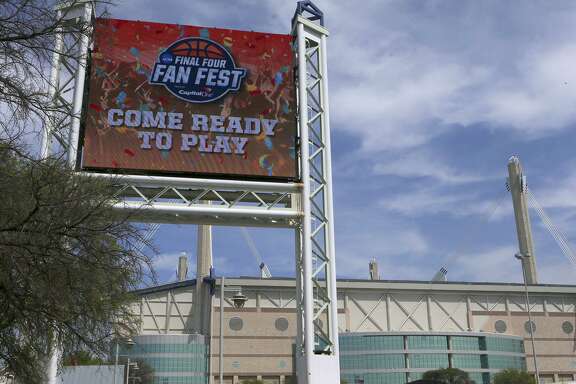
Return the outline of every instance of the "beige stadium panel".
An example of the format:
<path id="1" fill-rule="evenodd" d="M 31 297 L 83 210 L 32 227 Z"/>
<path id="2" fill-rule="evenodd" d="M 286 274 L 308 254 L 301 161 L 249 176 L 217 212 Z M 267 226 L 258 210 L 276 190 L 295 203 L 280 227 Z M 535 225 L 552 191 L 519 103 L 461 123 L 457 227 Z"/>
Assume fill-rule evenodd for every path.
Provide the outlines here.
<path id="1" fill-rule="evenodd" d="M 428 315 L 426 305 L 426 295 L 418 293 L 416 294 L 404 294 L 401 293 L 397 294 L 389 295 L 390 301 L 389 309 L 390 313 L 390 331 L 426 331 L 428 328 Z"/>
<path id="2" fill-rule="evenodd" d="M 292 355 L 288 356 L 271 356 L 263 359 L 261 355 L 256 356 L 245 354 L 240 355 L 225 355 L 224 364 L 224 372 L 228 375 L 269 375 L 273 374 L 278 375 L 291 375 L 293 371 L 293 359 Z M 215 367 L 218 367 L 218 358 L 213 355 L 212 362 Z"/>
<path id="3" fill-rule="evenodd" d="M 294 292 L 286 291 L 272 291 L 270 292 L 258 292 L 259 303 L 259 307 L 264 308 L 287 308 L 296 309 L 296 298 Z"/>
<path id="4" fill-rule="evenodd" d="M 264 358 L 278 356 L 291 356 L 294 341 L 294 337 L 273 338 L 267 339 L 260 339 L 255 337 L 247 338 L 231 338 L 225 337 L 224 342 L 225 346 L 224 350 L 226 355 L 244 355 L 258 356 Z M 220 351 L 218 341 L 212 345 L 212 354 L 217 355 Z"/>
<path id="5" fill-rule="evenodd" d="M 492 312 L 494 311 L 499 312 L 506 311 L 506 295 L 469 295 L 470 303 L 470 307 L 471 311 L 484 312 Z"/>
<path id="6" fill-rule="evenodd" d="M 546 297 L 546 306 L 547 312 L 552 313 L 558 313 L 573 312 L 575 307 L 574 303 L 574 299 L 571 297 L 560 296 L 562 297 Z"/>
<path id="7" fill-rule="evenodd" d="M 347 329 L 352 332 L 369 332 L 384 331 L 388 328 L 387 319 L 387 307 L 386 300 L 387 294 L 375 292 L 363 293 L 351 291 L 352 292 L 346 292 L 345 297 L 346 313 L 348 317 L 348 325 Z"/>
<path id="8" fill-rule="evenodd" d="M 467 299 L 466 295 L 427 295 L 427 304 L 430 318 L 429 319 L 428 330 L 435 331 L 447 331 L 464 332 L 469 329 L 468 320 Z"/>
<path id="9" fill-rule="evenodd" d="M 224 336 L 241 337 L 283 337 L 288 336 L 293 337 L 296 333 L 296 316 L 295 312 L 250 312 L 245 310 L 241 311 L 232 311 L 224 313 Z M 220 331 L 219 316 L 214 316 L 213 321 L 213 336 L 220 336 Z"/>

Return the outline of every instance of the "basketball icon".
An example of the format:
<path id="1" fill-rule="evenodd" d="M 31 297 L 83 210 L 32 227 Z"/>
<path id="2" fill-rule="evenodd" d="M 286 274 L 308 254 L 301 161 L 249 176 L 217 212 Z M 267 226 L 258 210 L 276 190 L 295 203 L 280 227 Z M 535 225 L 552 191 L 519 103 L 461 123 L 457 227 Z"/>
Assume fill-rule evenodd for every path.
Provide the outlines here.
<path id="1" fill-rule="evenodd" d="M 225 59 L 227 55 L 223 50 L 223 48 L 210 40 L 201 39 L 187 40 L 189 39 L 177 42 L 170 47 L 169 50 L 173 55 L 219 59 Z"/>
<path id="2" fill-rule="evenodd" d="M 188 37 L 176 41 L 160 53 L 149 80 L 150 84 L 164 85 L 171 93 L 180 98 L 195 103 L 202 103 L 214 101 L 222 97 L 231 91 L 237 91 L 240 87 L 242 80 L 246 74 L 246 70 L 237 67 L 231 53 L 218 43 L 208 39 L 196 37 Z"/>

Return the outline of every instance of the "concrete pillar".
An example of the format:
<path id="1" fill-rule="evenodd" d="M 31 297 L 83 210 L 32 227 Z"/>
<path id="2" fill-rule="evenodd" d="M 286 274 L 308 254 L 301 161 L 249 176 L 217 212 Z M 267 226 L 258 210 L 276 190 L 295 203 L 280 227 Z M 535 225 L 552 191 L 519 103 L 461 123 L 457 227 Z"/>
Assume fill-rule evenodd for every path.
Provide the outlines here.
<path id="1" fill-rule="evenodd" d="M 198 225 L 197 235 L 196 284 L 194 308 L 194 327 L 196 331 L 201 334 L 207 335 L 210 328 L 210 310 L 207 309 L 211 304 L 211 299 L 209 289 L 203 282 L 204 278 L 209 276 L 212 265 L 212 230 L 210 225 Z"/>
<path id="2" fill-rule="evenodd" d="M 522 168 L 519 159 L 514 156 L 509 159 L 508 166 L 509 176 L 508 183 L 512 196 L 516 225 L 520 255 L 529 256 L 522 259 L 522 265 L 525 272 L 527 284 L 537 284 L 537 276 L 531 226 L 526 196 L 527 190 L 523 175 Z"/>

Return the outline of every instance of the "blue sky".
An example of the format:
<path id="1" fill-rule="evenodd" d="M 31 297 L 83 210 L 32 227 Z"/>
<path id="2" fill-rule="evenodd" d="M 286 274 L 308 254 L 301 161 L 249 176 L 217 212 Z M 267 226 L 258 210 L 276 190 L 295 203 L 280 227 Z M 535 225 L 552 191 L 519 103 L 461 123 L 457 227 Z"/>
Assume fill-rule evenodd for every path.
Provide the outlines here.
<path id="1" fill-rule="evenodd" d="M 576 128 L 576 2 L 569 0 L 545 1 L 480 1 L 387 0 L 341 1 L 316 0 L 316 4 L 325 12 L 329 38 L 329 74 L 333 154 L 337 271 L 340 278 L 367 278 L 369 259 L 378 259 L 382 279 L 430 279 L 441 266 L 448 268 L 448 280 L 521 282 L 521 268 L 513 256 L 517 247 L 511 200 L 505 189 L 506 163 L 511 154 L 521 157 L 531 190 L 572 244 L 576 239 Z M 288 33 L 296 2 L 281 0 L 194 1 L 186 0 L 121 0 L 111 9 L 112 17 L 283 33 Z M 214 263 L 218 274 L 256 276 L 259 268 L 238 228 L 214 228 Z M 531 212 L 540 283 L 576 283 L 576 269 L 570 264 L 538 218 Z M 186 250 L 194 263 L 196 244 L 196 226 L 163 225 L 154 240 L 160 252 L 156 265 L 162 282 L 174 280 L 178 254 Z M 293 232 L 286 230 L 249 229 L 259 250 L 275 276 L 294 276 Z"/>

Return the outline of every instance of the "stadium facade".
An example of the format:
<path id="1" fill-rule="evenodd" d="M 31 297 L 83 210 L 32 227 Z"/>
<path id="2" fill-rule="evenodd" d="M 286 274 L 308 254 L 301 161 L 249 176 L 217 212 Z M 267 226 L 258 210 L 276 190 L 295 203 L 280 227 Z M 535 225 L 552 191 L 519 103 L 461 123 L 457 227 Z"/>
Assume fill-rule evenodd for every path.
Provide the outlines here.
<path id="1" fill-rule="evenodd" d="M 534 369 L 530 330 L 533 329 L 538 366 L 543 382 L 566 382 L 576 379 L 576 342 L 574 328 L 576 313 L 576 286 L 558 285 L 533 285 L 529 287 L 532 324 L 528 322 L 525 292 L 523 284 L 366 280 L 338 280 L 338 304 L 341 376 L 348 384 L 405 383 L 420 378 L 425 371 L 445 367 L 465 369 L 477 383 L 488 384 L 495 373 L 505 368 Z M 295 283 L 293 279 L 225 278 L 222 333 L 220 327 L 220 278 L 211 282 L 204 282 L 201 289 L 209 292 L 202 305 L 198 305 L 197 280 L 186 280 L 137 291 L 139 299 L 133 309 L 141 318 L 140 334 L 133 339 L 137 344 L 122 351 L 148 362 L 154 370 L 156 383 L 218 383 L 222 364 L 225 384 L 239 383 L 247 379 L 260 379 L 267 383 L 295 383 L 294 349 L 296 330 Z M 220 363 L 220 337 L 223 333 L 223 359 Z M 203 328 L 200 318 L 208 319 Z M 241 306 L 234 300 L 242 297 Z"/>

